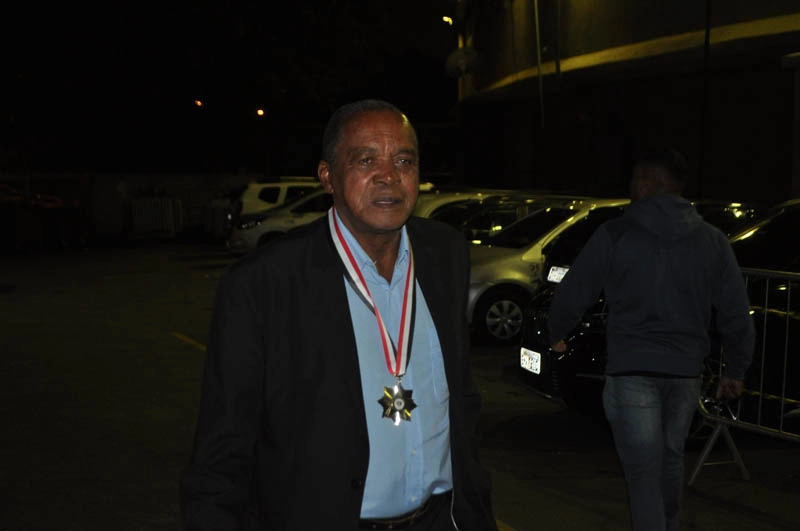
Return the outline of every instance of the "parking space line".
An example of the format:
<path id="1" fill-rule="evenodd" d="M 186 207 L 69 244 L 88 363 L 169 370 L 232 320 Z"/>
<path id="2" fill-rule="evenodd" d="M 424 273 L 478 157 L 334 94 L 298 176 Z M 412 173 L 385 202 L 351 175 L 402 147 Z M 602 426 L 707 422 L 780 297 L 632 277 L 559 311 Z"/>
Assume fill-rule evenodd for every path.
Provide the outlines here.
<path id="1" fill-rule="evenodd" d="M 172 332 L 172 336 L 204 352 L 206 351 L 206 346 L 196 341 L 195 340 L 177 332 Z"/>

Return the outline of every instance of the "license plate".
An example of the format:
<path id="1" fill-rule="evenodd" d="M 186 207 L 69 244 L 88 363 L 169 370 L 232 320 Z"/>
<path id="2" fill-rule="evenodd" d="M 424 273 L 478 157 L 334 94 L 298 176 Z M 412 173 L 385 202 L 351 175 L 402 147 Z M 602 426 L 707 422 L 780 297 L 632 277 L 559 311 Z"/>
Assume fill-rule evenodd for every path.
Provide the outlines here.
<path id="1" fill-rule="evenodd" d="M 556 266 L 552 266 L 548 273 L 547 280 L 556 283 L 560 283 L 563 278 L 567 272 L 569 268 Z"/>
<path id="2" fill-rule="evenodd" d="M 540 353 L 523 348 L 520 349 L 520 364 L 522 368 L 539 375 L 541 371 L 541 357 Z"/>

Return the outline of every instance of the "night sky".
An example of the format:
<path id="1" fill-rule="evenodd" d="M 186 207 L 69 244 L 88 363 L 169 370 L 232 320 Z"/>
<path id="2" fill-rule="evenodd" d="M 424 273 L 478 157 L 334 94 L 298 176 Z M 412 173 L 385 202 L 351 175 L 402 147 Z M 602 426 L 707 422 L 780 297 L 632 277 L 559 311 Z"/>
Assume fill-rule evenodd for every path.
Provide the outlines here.
<path id="1" fill-rule="evenodd" d="M 314 3 L 230 2 L 187 4 L 106 3 L 88 6 L 79 5 L 3 7 L 0 25 L 5 53 L 2 81 L 0 169 L 7 171 L 212 171 L 261 170 L 272 165 L 275 172 L 294 165 L 305 165 L 322 123 L 336 105 L 360 97 L 383 97 L 401 106 L 415 122 L 447 121 L 456 103 L 456 82 L 444 73 L 445 58 L 456 46 L 455 31 L 441 20 L 448 2 L 351 0 Z M 266 116 L 257 117 L 256 109 L 263 108 Z"/>

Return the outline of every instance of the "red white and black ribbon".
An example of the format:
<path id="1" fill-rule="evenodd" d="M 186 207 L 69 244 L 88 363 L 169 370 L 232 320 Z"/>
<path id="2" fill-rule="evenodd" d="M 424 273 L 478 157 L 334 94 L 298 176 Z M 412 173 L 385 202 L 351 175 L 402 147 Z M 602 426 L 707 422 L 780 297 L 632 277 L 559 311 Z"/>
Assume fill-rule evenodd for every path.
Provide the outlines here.
<path id="1" fill-rule="evenodd" d="M 410 357 L 410 347 L 413 331 L 415 304 L 415 282 L 413 254 L 409 243 L 409 255 L 399 332 L 396 346 L 391 338 L 370 293 L 362 273 L 340 229 L 334 206 L 328 212 L 330 232 L 335 245 L 345 268 L 347 278 L 362 300 L 370 309 L 376 318 L 380 333 L 387 368 L 391 374 L 399 379 L 405 374 Z"/>

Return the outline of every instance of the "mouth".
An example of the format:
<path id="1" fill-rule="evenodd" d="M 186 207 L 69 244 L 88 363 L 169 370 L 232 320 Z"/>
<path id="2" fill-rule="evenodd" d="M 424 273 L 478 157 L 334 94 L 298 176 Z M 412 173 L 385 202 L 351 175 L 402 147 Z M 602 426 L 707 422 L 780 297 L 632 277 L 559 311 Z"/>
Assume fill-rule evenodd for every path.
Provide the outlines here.
<path id="1" fill-rule="evenodd" d="M 403 199 L 398 197 L 380 197 L 373 199 L 372 204 L 375 206 L 384 208 L 391 207 L 403 204 Z"/>

